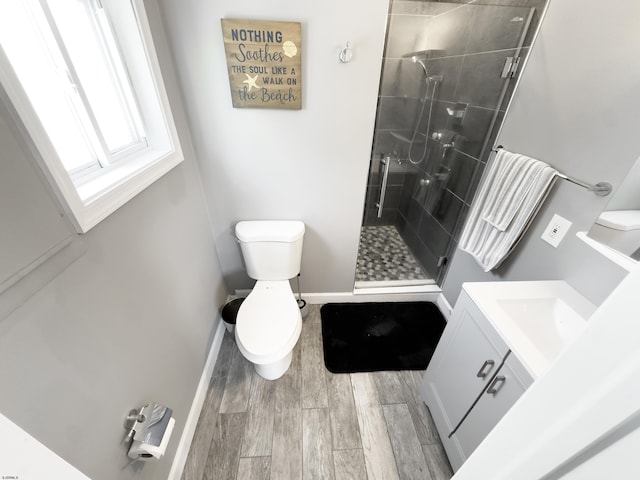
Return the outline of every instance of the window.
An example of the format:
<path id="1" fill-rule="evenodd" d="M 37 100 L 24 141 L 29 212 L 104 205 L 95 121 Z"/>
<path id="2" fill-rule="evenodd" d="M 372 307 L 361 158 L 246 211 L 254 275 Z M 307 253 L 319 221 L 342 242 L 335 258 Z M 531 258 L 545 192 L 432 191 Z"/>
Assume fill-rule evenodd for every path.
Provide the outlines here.
<path id="1" fill-rule="evenodd" d="M 8 97 L 37 150 L 37 156 L 79 231 L 87 231 L 181 161 L 182 154 L 169 107 L 143 6 L 142 0 L 3 0 L 0 4 L 0 80 Z"/>

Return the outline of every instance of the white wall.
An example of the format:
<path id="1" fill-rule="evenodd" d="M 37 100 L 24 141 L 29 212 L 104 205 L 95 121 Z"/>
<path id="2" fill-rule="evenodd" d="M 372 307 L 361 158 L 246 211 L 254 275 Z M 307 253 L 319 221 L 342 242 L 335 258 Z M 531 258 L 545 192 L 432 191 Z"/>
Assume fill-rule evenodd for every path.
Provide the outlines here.
<path id="1" fill-rule="evenodd" d="M 245 273 L 240 251 L 233 235 L 233 225 L 241 219 L 301 219 L 307 226 L 303 255 L 301 289 L 307 292 L 344 292 L 352 290 L 373 132 L 388 2 L 384 0 L 325 1 L 321 2 L 234 0 L 207 2 L 199 0 L 160 0 L 167 32 L 177 65 L 216 238 L 216 247 L 227 286 L 232 290 L 252 286 Z M 301 111 L 245 109 L 232 108 L 219 19 L 224 17 L 302 22 L 303 101 Z M 338 53 L 347 40 L 353 44 L 353 61 L 347 65 L 339 62 Z"/>
<path id="2" fill-rule="evenodd" d="M 628 59 L 640 58 L 640 3 L 623 0 L 608 2 L 569 0 L 562 1 L 552 0 L 510 106 L 501 132 L 496 143 L 547 162 L 562 172 L 588 182 L 609 181 L 617 188 L 640 152 L 640 137 L 638 130 L 640 63 Z M 463 281 L 564 279 L 595 304 L 600 304 L 626 274 L 576 238 L 574 233 L 589 229 L 608 201 L 566 181 L 559 181 L 526 236 L 513 254 L 496 272 L 485 274 L 469 255 L 458 250 L 454 257 L 443 286 L 443 291 L 450 303 L 456 302 Z M 555 212 L 573 222 L 573 226 L 557 250 L 539 238 Z"/>
<path id="3" fill-rule="evenodd" d="M 166 479 L 205 363 L 211 338 L 216 329 L 218 308 L 226 300 L 226 291 L 213 246 L 212 232 L 186 123 L 154 2 L 149 2 L 150 21 L 186 160 L 77 241 L 84 251 L 75 261 L 9 315 L 0 319 L 0 412 L 68 462 L 94 480 Z M 122 422 L 129 410 L 152 400 L 173 407 L 176 425 L 167 455 L 161 461 L 131 466 L 121 442 L 125 433 Z M 23 139 L 3 123 L 12 121 L 2 106 L 0 126 L 23 148 L 17 151 L 0 150 L 2 174 L 10 173 L 12 163 L 26 164 L 34 162 Z M 29 214 L 23 204 L 1 205 L 15 210 L 16 215 Z M 47 188 L 36 179 L 20 185 L 26 189 Z M 4 470 L 0 464 L 1 475 L 20 474 Z"/>

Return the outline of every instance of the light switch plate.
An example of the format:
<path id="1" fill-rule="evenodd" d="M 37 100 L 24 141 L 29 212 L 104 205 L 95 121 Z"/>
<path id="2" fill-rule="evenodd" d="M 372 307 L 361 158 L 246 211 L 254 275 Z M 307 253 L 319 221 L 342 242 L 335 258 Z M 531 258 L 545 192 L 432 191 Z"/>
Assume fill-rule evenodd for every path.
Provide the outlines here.
<path id="1" fill-rule="evenodd" d="M 573 223 L 566 219 L 556 214 L 555 214 L 546 228 L 541 237 L 544 241 L 556 248 L 564 237 Z"/>

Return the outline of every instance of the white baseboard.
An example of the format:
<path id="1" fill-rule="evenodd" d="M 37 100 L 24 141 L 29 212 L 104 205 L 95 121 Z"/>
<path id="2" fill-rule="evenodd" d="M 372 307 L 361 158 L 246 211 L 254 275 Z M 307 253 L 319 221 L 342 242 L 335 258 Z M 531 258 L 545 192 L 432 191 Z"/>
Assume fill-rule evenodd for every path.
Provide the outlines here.
<path id="1" fill-rule="evenodd" d="M 436 303 L 447 322 L 448 322 L 451 316 L 452 311 L 452 307 L 444 295 L 440 293 L 437 299 Z"/>
<path id="2" fill-rule="evenodd" d="M 182 476 L 199 417 L 205 400 L 210 381 L 219 353 L 224 334 L 226 330 L 223 322 L 220 316 L 217 317 L 218 325 L 211 346 L 188 416 L 186 420 L 184 429 L 168 476 L 168 480 L 179 480 Z"/>

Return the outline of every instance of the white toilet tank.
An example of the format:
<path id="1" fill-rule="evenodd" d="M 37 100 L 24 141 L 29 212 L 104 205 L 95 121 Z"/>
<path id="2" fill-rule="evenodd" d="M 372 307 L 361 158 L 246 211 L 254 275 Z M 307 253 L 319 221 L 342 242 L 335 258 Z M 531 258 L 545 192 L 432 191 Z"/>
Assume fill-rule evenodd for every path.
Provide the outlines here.
<path id="1" fill-rule="evenodd" d="M 304 223 L 300 221 L 241 221 L 236 224 L 235 233 L 240 244 L 248 275 L 252 278 L 258 280 L 286 280 L 297 276 L 300 271 L 302 248 L 305 229 Z"/>

